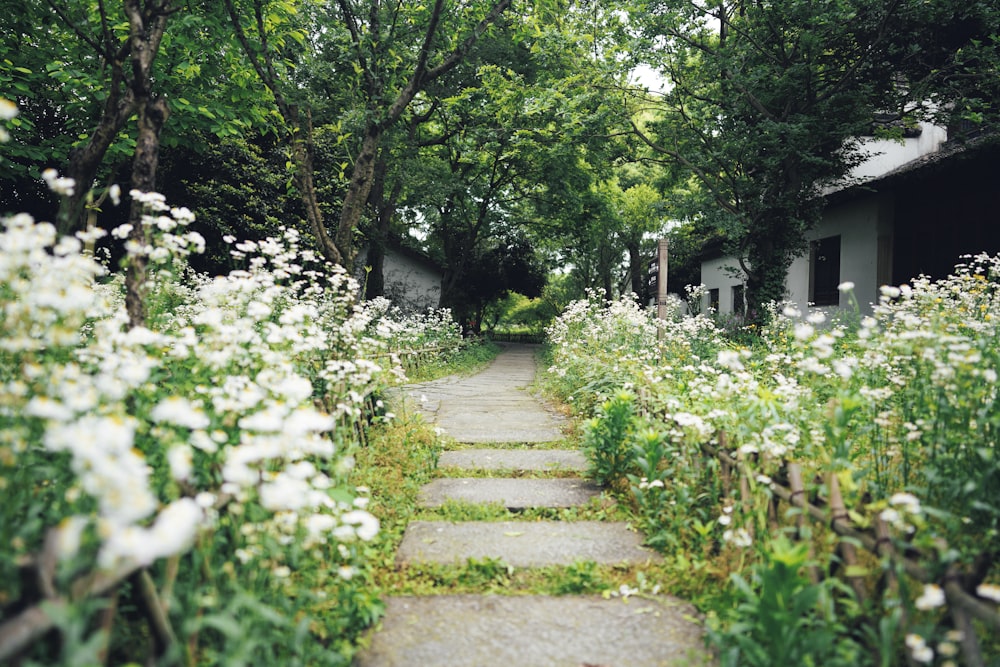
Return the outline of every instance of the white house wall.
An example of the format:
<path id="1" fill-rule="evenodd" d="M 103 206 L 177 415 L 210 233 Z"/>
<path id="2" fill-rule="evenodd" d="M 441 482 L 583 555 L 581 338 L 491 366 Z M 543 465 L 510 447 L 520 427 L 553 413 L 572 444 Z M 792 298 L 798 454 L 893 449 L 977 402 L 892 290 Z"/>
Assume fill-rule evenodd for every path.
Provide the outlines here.
<path id="1" fill-rule="evenodd" d="M 742 272 L 737 261 L 731 257 L 723 257 L 715 259 L 702 261 L 701 272 L 701 282 L 708 289 L 719 289 L 719 300 L 718 313 L 723 314 L 733 313 L 733 288 L 742 284 L 743 280 L 738 277 Z M 706 309 L 709 304 L 709 298 L 707 294 L 703 299 L 703 305 Z"/>
<path id="2" fill-rule="evenodd" d="M 863 142 L 861 150 L 868 155 L 867 159 L 852 170 L 852 177 L 864 181 L 879 177 L 924 155 L 937 151 L 947 139 L 947 132 L 945 128 L 922 122 L 920 122 L 921 132 L 917 137 L 906 138 L 900 141 L 884 139 L 868 139 Z"/>
<path id="3" fill-rule="evenodd" d="M 828 207 L 824 212 L 823 220 L 805 236 L 810 241 L 839 235 L 841 239 L 840 264 L 840 282 L 854 282 L 854 294 L 863 312 L 870 312 L 872 303 L 877 302 L 879 285 L 878 248 L 880 235 L 891 243 L 892 224 L 891 197 L 873 194 L 843 204 Z M 785 282 L 789 299 L 801 309 L 808 308 L 810 278 L 809 257 L 808 253 L 794 260 Z M 849 307 L 849 297 L 841 293 L 839 307 Z"/>
<path id="4" fill-rule="evenodd" d="M 850 281 L 855 284 L 854 294 L 863 312 L 870 312 L 870 305 L 877 300 L 879 287 L 878 240 L 881 235 L 891 244 L 892 201 L 890 197 L 873 194 L 844 204 L 827 207 L 821 222 L 806 235 L 808 241 L 839 235 L 841 239 L 840 266 L 840 282 Z M 737 261 L 730 256 L 702 261 L 701 279 L 707 290 L 719 289 L 719 314 L 733 313 L 733 288 L 742 284 L 742 279 L 730 269 L 739 267 Z M 785 285 L 788 300 L 804 310 L 808 307 L 810 276 L 808 252 L 793 261 L 788 272 Z M 849 305 L 848 298 L 841 294 L 841 308 Z M 707 307 L 710 298 L 706 295 L 704 303 Z"/>
<path id="5" fill-rule="evenodd" d="M 383 274 L 384 278 L 384 295 L 404 312 L 420 312 L 438 307 L 441 291 L 441 272 L 434 269 L 429 265 L 399 252 L 392 248 L 388 248 L 385 254 Z M 363 247 L 356 260 L 356 266 L 365 267 L 367 260 L 367 249 Z M 359 271 L 359 281 L 364 282 L 364 271 Z M 365 289 L 362 283 L 362 294 Z"/>

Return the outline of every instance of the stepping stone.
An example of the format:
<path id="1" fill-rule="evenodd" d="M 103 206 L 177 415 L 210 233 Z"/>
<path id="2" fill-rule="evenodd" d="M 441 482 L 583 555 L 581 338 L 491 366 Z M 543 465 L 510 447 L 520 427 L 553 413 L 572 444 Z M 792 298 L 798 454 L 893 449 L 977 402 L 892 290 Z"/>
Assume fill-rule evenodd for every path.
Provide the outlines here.
<path id="1" fill-rule="evenodd" d="M 513 567 L 533 567 L 553 565 L 569 565 L 577 561 L 593 561 L 600 564 L 640 563 L 663 560 L 656 552 L 643 548 L 641 535 L 628 529 L 625 522 L 600 522 L 594 521 L 572 522 L 549 521 L 537 522 L 465 522 L 461 523 L 416 521 L 408 524 L 395 561 L 400 566 L 424 562 L 447 564 L 462 564 L 468 559 L 496 558 Z"/>
<path id="2" fill-rule="evenodd" d="M 469 449 L 463 450 L 449 451 L 442 453 L 439 460 L 439 467 L 455 467 L 469 469 L 531 471 L 540 471 L 563 470 L 582 471 L 587 469 L 588 463 L 584 453 L 574 450 L 530 450 Z"/>
<path id="3" fill-rule="evenodd" d="M 474 376 L 466 378 L 450 377 L 404 387 L 397 393 L 455 440 L 466 443 L 512 442 L 537 443 L 561 440 L 564 436 L 562 430 L 567 421 L 564 417 L 545 408 L 541 399 L 532 395 L 527 389 L 534 379 L 537 361 L 533 350 L 514 346 L 506 348 L 486 370 Z"/>
<path id="4" fill-rule="evenodd" d="M 481 504 L 500 503 L 511 510 L 521 510 L 534 507 L 555 508 L 564 508 L 582 505 L 600 494 L 600 488 L 591 482 L 580 478 L 562 479 L 454 478 L 435 479 L 421 488 L 419 496 L 420 507 L 431 508 L 439 507 L 449 500 Z"/>
<path id="5" fill-rule="evenodd" d="M 434 416 L 435 421 L 450 437 L 459 442 L 479 444 L 494 443 L 539 443 L 554 442 L 562 439 L 564 435 L 561 429 L 562 423 L 540 408 L 537 401 L 528 402 L 524 407 L 509 407 L 499 406 L 497 410 L 477 411 L 459 401 L 449 401 L 445 400 Z"/>
<path id="6" fill-rule="evenodd" d="M 608 599 L 597 596 L 502 596 L 453 595 L 421 597 L 395 597 L 387 599 L 387 608 L 380 632 L 375 633 L 370 648 L 359 655 L 354 667 L 511 667 L 580 667 L 584 665 L 615 667 L 652 667 L 712 664 L 702 642 L 700 626 L 692 620 L 696 612 L 690 605 L 669 597 Z"/>

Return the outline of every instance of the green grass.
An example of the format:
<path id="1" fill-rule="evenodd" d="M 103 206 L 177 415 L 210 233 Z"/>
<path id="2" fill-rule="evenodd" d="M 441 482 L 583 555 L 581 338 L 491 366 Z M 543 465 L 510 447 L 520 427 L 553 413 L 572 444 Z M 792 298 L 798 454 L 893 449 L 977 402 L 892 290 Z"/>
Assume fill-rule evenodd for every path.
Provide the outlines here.
<path id="1" fill-rule="evenodd" d="M 419 364 L 407 367 L 406 371 L 409 383 L 425 382 L 451 375 L 469 376 L 480 372 L 494 360 L 501 350 L 500 346 L 488 341 L 476 340 L 468 342 L 454 352 L 421 360 Z"/>

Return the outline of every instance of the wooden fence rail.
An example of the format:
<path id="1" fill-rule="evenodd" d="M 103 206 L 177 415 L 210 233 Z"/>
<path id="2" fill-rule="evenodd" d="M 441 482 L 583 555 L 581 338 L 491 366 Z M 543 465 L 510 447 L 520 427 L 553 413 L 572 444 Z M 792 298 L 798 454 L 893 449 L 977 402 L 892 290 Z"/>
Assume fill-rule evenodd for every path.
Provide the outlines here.
<path id="1" fill-rule="evenodd" d="M 789 462 L 785 466 L 788 487 L 773 481 L 769 485 L 772 496 L 769 517 L 776 522 L 781 515 L 777 502 L 783 502 L 801 511 L 796 521 L 799 528 L 807 517 L 827 527 L 846 540 L 839 542 L 840 555 L 847 566 L 858 564 L 855 544 L 875 556 L 899 565 L 908 577 L 924 584 L 937 584 L 941 586 L 956 629 L 963 632 L 961 644 L 965 666 L 986 667 L 972 620 L 976 619 L 995 632 L 1000 632 L 1000 613 L 990 604 L 983 602 L 971 592 L 981 581 L 992 561 L 990 554 L 970 572 L 960 572 L 952 565 L 938 581 L 921 563 L 928 561 L 910 543 L 894 549 L 887 523 L 879 516 L 871 520 L 872 529 L 863 529 L 852 522 L 843 501 L 837 476 L 831 473 L 826 479 L 828 497 L 825 504 L 808 499 L 803 481 L 801 465 Z M 727 452 L 725 434 L 721 433 L 716 444 L 702 444 L 703 453 L 720 460 L 723 489 L 727 496 L 733 493 L 733 474 L 739 474 L 738 486 L 740 502 L 748 509 L 750 501 L 749 472 L 745 465 Z M 867 594 L 861 577 L 848 571 L 844 576 L 861 601 Z M 895 570 L 889 567 L 886 573 L 889 588 L 896 590 Z M 817 581 L 820 573 L 813 571 L 811 575 Z M 940 548 L 946 549 L 947 545 L 941 543 Z"/>

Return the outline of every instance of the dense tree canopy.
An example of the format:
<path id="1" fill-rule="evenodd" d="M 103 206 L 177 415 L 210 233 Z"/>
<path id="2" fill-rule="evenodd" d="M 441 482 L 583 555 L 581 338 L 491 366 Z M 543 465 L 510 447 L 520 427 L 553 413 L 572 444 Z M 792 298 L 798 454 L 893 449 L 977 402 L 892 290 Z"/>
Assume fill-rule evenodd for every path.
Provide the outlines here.
<path id="1" fill-rule="evenodd" d="M 530 275 L 543 267 L 563 266 L 567 283 L 613 292 L 640 291 L 646 254 L 669 220 L 698 224 L 704 231 L 675 231 L 691 266 L 700 240 L 721 237 L 743 263 L 751 309 L 782 296 L 783 277 L 819 212 L 819 189 L 844 177 L 858 156 L 853 146 L 879 116 L 890 130 L 922 117 L 984 124 L 996 117 L 999 10 L 988 3 L 853 0 L 780 2 L 644 0 L 607 3 L 554 1 L 516 7 L 507 0 L 417 3 L 374 0 L 231 0 L 203 4 L 161 0 L 0 0 L 0 94 L 18 103 L 18 117 L 4 121 L 14 140 L 0 146 L 0 209 L 58 218 L 65 231 L 83 228 L 86 215 L 106 226 L 123 220 L 97 204 L 109 184 L 162 190 L 196 209 L 210 246 L 226 235 L 256 237 L 283 224 L 301 227 L 322 255 L 349 267 L 362 243 L 373 269 L 368 295 L 381 293 L 381 254 L 390 235 L 408 238 L 412 228 L 446 269 L 442 302 L 474 315 L 485 304 L 472 274 L 504 254 L 529 259 Z M 40 173 L 55 166 L 79 184 L 56 203 L 41 182 Z M 662 91 L 647 93 L 628 83 L 631 67 L 642 62 L 661 72 Z M 219 244 L 201 265 L 210 271 L 226 264 L 225 247 Z M 161 150 L 165 168 L 154 170 Z"/>
<path id="2" fill-rule="evenodd" d="M 722 231 L 745 274 L 751 319 L 764 317 L 763 304 L 784 297 L 784 277 L 793 258 L 805 250 L 804 232 L 816 222 L 821 208 L 820 189 L 842 180 L 859 158 L 858 138 L 871 133 L 876 116 L 910 123 L 923 111 L 980 113 L 994 103 L 996 42 L 996 11 L 957 3 L 885 2 L 868 0 L 757 2 L 738 0 L 703 3 L 668 0 L 653 0 L 632 5 L 633 23 L 641 37 L 640 57 L 655 64 L 669 81 L 666 92 L 650 101 L 654 112 L 636 127 L 654 154 L 687 170 L 699 183 L 697 190 L 684 189 L 687 213 Z"/>

